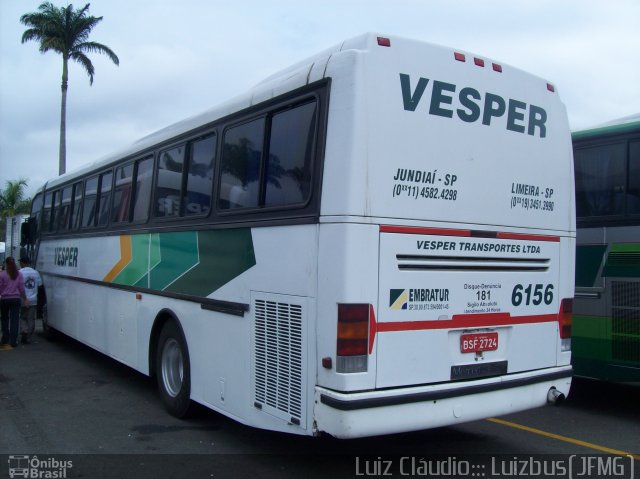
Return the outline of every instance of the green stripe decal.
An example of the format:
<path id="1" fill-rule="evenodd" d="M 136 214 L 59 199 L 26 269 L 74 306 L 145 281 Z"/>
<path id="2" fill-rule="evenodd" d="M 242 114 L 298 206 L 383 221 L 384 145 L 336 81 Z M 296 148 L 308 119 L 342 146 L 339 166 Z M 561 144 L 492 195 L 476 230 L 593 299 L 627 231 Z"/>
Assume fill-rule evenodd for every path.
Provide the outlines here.
<path id="1" fill-rule="evenodd" d="M 178 293 L 206 297 L 256 264 L 251 232 L 247 227 L 237 229 L 145 234 L 131 236 L 132 259 L 122 271 L 113 279 L 113 283 Z"/>
<path id="2" fill-rule="evenodd" d="M 132 261 L 114 278 L 113 283 L 120 284 L 131 285 L 137 283 L 141 278 L 146 277 L 148 270 L 149 235 L 136 235 L 131 237 Z"/>
<path id="3" fill-rule="evenodd" d="M 200 251 L 200 263 L 177 280 L 166 289 L 171 292 L 205 296 L 218 289 L 256 264 L 250 229 L 231 229 L 227 230 L 214 230 L 198 232 L 198 244 Z"/>
<path id="4" fill-rule="evenodd" d="M 618 244 L 613 244 L 611 248 L 611 252 L 622 253 L 640 253 L 640 243 L 620 243 Z"/>
<path id="5" fill-rule="evenodd" d="M 179 277 L 198 263 L 198 253 L 197 249 L 198 241 L 198 232 L 179 232 L 177 233 L 168 233 L 160 234 L 160 262 L 155 265 L 149 272 L 149 285 L 150 289 L 164 290 Z"/>
<path id="6" fill-rule="evenodd" d="M 635 278 L 640 277 L 640 244 L 636 243 L 628 243 L 624 244 L 613 244 L 607 258 L 607 260 L 602 275 L 606 277 L 631 277 Z"/>

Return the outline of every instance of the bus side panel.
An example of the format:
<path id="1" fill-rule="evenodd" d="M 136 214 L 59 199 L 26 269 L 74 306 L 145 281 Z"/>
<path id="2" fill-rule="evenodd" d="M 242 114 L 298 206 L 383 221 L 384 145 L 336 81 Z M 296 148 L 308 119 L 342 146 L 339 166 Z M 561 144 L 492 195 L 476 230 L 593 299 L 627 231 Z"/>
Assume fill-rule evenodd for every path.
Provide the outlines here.
<path id="1" fill-rule="evenodd" d="M 340 215 L 355 215 L 362 216 L 367 214 L 367 195 L 368 163 L 367 130 L 370 119 L 366 108 L 367 92 L 362 88 L 365 83 L 363 70 L 364 62 L 364 53 L 357 51 L 346 51 L 332 56 L 328 63 L 326 76 L 332 79 L 328 117 L 323 179 L 323 192 L 321 200 L 321 216 Z"/>
<path id="2" fill-rule="evenodd" d="M 107 354 L 141 371 L 145 371 L 145 366 L 138 364 L 137 344 L 138 332 L 136 321 L 137 304 L 134 293 L 123 291 L 107 290 L 95 283 L 108 275 L 113 265 L 120 261 L 120 242 L 118 236 L 109 238 L 81 238 L 46 241 L 41 242 L 38 263 L 38 268 L 42 273 L 48 296 L 48 320 L 54 328 Z"/>
<path id="3" fill-rule="evenodd" d="M 640 335 L 633 319 L 638 316 L 640 309 L 640 274 L 632 258 L 640 253 L 640 244 L 628 241 L 634 237 L 636 227 L 581 228 L 578 232 L 576 290 L 576 298 L 574 308 L 572 343 L 572 361 L 576 375 L 612 381 L 640 381 L 639 353 Z"/>
<path id="4" fill-rule="evenodd" d="M 53 327 L 144 373 L 149 374 L 150 334 L 159 312 L 167 311 L 180 322 L 189 349 L 192 379 L 192 399 L 244 423 L 259 427 L 311 435 L 313 395 L 308 393 L 315 386 L 315 344 L 310 338 L 315 332 L 318 224 L 215 231 L 131 235 L 42 242 L 38 267 L 43 272 L 49 296 L 49 318 Z M 304 330 L 300 342 L 301 354 L 299 362 L 292 365 L 299 377 L 298 394 L 299 424 L 293 424 L 276 410 L 260 409 L 255 406 L 255 350 L 252 346 L 256 321 L 256 298 L 275 298 L 277 306 L 303 304 L 301 320 Z M 204 310 L 198 302 L 162 296 L 162 288 L 197 296 L 209 284 L 219 284 L 224 282 L 207 297 L 246 305 L 247 312 L 240 316 Z M 197 272 L 198 265 L 208 266 L 203 277 Z M 281 316 L 275 324 L 282 324 L 288 320 Z M 143 291 L 136 299 L 136 289 Z M 290 370 L 284 370 L 280 373 L 291 374 Z M 119 286 L 133 289 L 123 291 Z"/>
<path id="5" fill-rule="evenodd" d="M 353 374 L 336 373 L 337 354 L 338 304 L 360 303 L 376 306 L 378 293 L 378 225 L 344 224 L 320 224 L 318 260 L 318 306 L 317 343 L 318 385 L 341 391 L 371 389 L 375 387 L 376 362 L 376 348 L 371 349 L 367 359 L 367 371 Z M 319 366 L 323 358 L 331 358 L 333 365 L 331 369 Z"/>

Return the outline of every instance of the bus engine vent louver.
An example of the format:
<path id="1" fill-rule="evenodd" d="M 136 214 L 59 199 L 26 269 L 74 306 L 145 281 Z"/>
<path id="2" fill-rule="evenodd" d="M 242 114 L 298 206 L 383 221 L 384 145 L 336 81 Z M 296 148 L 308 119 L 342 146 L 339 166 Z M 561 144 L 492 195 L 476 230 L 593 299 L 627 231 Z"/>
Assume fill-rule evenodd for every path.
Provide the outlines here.
<path id="1" fill-rule="evenodd" d="M 282 296 L 271 295 L 275 300 L 255 299 L 253 305 L 254 316 L 253 337 L 254 405 L 262 410 L 293 424 L 305 426 L 301 423 L 305 413 L 304 396 L 303 392 L 305 355 L 304 340 L 303 306 L 282 301 Z"/>
<path id="2" fill-rule="evenodd" d="M 550 260 L 546 258 L 480 257 L 462 256 L 410 255 L 397 255 L 398 267 L 399 270 L 430 271 L 468 271 L 491 272 L 499 271 L 520 272 L 546 272 L 549 268 Z"/>
<path id="3" fill-rule="evenodd" d="M 624 281 L 612 281 L 612 355 L 613 359 L 631 361 L 635 362 L 640 361 L 640 282 Z"/>

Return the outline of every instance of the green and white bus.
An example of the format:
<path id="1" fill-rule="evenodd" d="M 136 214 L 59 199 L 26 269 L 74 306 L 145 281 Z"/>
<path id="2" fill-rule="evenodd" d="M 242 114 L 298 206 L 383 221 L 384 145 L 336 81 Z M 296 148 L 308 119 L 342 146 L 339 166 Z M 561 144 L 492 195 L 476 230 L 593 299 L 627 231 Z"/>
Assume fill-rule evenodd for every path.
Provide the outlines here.
<path id="1" fill-rule="evenodd" d="M 565 109 L 551 83 L 486 57 L 400 38 L 366 34 L 344 42 L 266 79 L 243 96 L 147 137 L 121 151 L 47 183 L 34 201 L 33 219 L 38 221 L 37 264 L 48 289 L 48 325 L 144 373 L 156 376 L 162 400 L 173 415 L 183 416 L 194 401 L 250 426 L 305 435 L 325 433 L 345 439 L 437 427 L 536 407 L 564 398 L 571 384 L 570 344 L 575 244 L 575 222 L 571 138 Z"/>
<path id="2" fill-rule="evenodd" d="M 577 234 L 575 315 L 573 321 L 573 363 L 576 375 L 612 381 L 640 382 L 640 114 L 599 127 L 573 133 L 576 184 Z"/>

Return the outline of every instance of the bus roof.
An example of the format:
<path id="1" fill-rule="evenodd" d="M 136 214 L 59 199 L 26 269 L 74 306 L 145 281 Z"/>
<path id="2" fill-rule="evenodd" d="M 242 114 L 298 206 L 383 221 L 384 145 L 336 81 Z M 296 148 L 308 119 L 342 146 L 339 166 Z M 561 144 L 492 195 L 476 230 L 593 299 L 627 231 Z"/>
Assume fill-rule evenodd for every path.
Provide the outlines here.
<path id="1" fill-rule="evenodd" d="M 573 140 L 580 140 L 595 137 L 605 136 L 617 134 L 622 134 L 634 131 L 640 129 L 640 112 L 626 117 L 617 119 L 586 129 L 573 132 L 572 137 Z"/>
<path id="2" fill-rule="evenodd" d="M 76 177 L 80 177 L 89 172 L 99 170 L 118 160 L 142 154 L 148 149 L 163 142 L 188 133 L 197 128 L 274 97 L 285 91 L 303 86 L 309 82 L 309 71 L 319 60 L 324 58 L 326 63 L 332 54 L 340 51 L 347 42 L 344 42 L 297 63 L 268 77 L 243 94 L 209 109 L 168 126 L 141 138 L 128 146 L 120 149 L 101 157 L 82 167 L 52 180 L 45 184 L 47 188 L 55 187 Z M 295 73 L 304 73 L 305 81 L 300 82 L 301 76 Z M 357 38 L 364 39 L 374 34 L 366 34 Z M 274 88 L 275 84 L 279 84 L 279 88 Z M 295 86 L 296 81 L 301 84 Z"/>
<path id="3" fill-rule="evenodd" d="M 46 183 L 47 189 L 66 183 L 93 171 L 97 172 L 120 160 L 142 155 L 153 147 L 175 138 L 188 134 L 196 129 L 224 118 L 242 110 L 271 99 L 287 92 L 324 78 L 326 73 L 325 67 L 333 54 L 349 50 L 370 50 L 379 45 L 380 40 L 392 42 L 397 41 L 418 43 L 440 49 L 446 47 L 396 36 L 391 36 L 368 32 L 344 41 L 303 60 L 268 77 L 243 94 L 209 109 L 152 133 L 136 141 L 130 145 L 103 156 L 80 168 L 56 178 Z M 545 80 L 499 61 L 500 68 L 508 68 L 514 72 L 520 72 L 531 78 L 536 78 L 544 83 Z M 468 55 L 471 59 L 474 53 L 455 48 L 456 55 Z M 549 88 L 553 88 L 550 83 L 546 83 Z M 491 62 L 490 58 L 482 57 Z"/>

